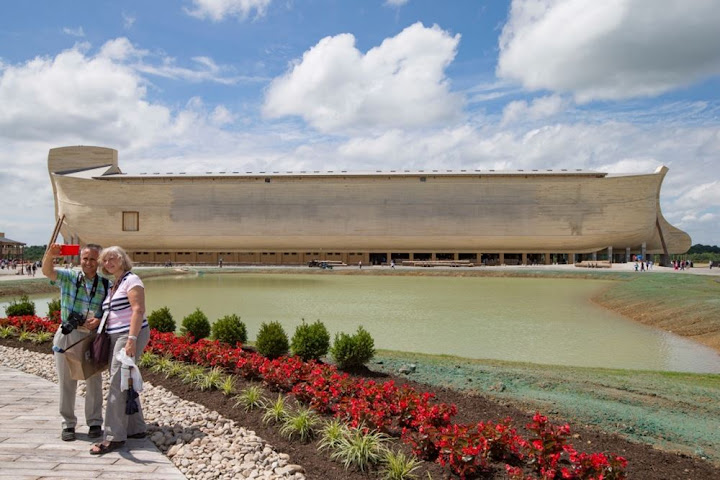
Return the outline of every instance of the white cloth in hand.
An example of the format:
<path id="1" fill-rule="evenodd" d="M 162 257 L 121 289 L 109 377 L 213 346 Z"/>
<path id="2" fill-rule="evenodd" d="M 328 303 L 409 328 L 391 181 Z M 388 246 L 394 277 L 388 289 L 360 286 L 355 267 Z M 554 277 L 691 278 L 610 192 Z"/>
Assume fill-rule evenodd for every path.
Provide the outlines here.
<path id="1" fill-rule="evenodd" d="M 115 358 L 121 363 L 121 385 L 120 390 L 123 391 L 128 390 L 129 386 L 128 378 L 131 378 L 133 387 L 136 392 L 142 392 L 143 388 L 143 382 L 142 377 L 134 361 L 133 357 L 130 357 L 126 354 L 125 349 L 120 349 Z"/>

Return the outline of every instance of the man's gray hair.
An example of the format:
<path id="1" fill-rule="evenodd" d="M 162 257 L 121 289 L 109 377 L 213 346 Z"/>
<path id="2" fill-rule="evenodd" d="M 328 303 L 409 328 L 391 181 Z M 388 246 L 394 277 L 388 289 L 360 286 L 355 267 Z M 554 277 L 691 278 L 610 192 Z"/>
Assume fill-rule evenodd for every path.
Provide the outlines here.
<path id="1" fill-rule="evenodd" d="M 83 250 L 87 249 L 92 250 L 99 254 L 100 254 L 103 248 L 100 245 L 92 243 L 88 243 L 90 244 L 86 244 L 82 249 Z"/>

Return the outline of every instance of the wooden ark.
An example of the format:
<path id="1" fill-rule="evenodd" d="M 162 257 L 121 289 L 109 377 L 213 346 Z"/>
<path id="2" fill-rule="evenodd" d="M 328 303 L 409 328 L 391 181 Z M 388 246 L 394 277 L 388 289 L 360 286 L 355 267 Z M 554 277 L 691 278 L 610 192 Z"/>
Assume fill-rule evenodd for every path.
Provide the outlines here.
<path id="1" fill-rule="evenodd" d="M 668 169 L 660 166 L 654 173 L 613 175 L 583 170 L 492 171 L 488 170 L 433 171 L 231 172 L 200 174 L 171 173 L 127 174 L 119 168 L 117 151 L 109 148 L 80 146 L 50 149 L 48 166 L 55 199 L 56 215 L 67 217 L 61 231 L 66 242 L 123 246 L 138 262 L 216 264 L 222 259 L 224 263 L 301 264 L 314 259 L 336 260 L 350 263 L 398 260 L 474 259 L 477 265 L 488 259 L 516 258 L 523 264 L 540 257 L 541 264 L 559 260 L 574 261 L 580 255 L 607 255 L 610 259 L 635 254 L 683 254 L 691 245 L 690 237 L 664 220 L 659 203 L 661 185 Z"/>

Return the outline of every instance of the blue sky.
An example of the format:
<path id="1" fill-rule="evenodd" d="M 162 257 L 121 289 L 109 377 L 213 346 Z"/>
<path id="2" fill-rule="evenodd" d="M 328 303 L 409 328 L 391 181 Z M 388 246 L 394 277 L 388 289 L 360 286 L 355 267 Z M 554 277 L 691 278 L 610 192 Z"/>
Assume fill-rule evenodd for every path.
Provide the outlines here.
<path id="1" fill-rule="evenodd" d="M 28 0 L 3 3 L 0 31 L 0 193 L 4 204 L 0 224 L 7 237 L 31 244 L 44 244 L 52 231 L 54 211 L 46 160 L 49 148 L 72 145 L 98 145 L 118 149 L 120 167 L 128 173 L 161 172 L 419 169 L 587 169 L 615 173 L 650 173 L 662 164 L 671 168 L 660 192 L 664 217 L 690 234 L 694 243 L 720 245 L 720 11 L 716 0 L 451 0 L 137 0 Z"/>

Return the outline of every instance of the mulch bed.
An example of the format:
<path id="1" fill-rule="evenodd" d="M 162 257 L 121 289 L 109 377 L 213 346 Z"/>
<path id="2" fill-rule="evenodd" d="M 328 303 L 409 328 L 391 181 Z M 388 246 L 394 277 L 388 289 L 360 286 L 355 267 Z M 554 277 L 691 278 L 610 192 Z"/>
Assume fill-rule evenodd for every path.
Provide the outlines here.
<path id="1" fill-rule="evenodd" d="M 241 407 L 234 407 L 234 400 L 217 391 L 201 392 L 181 383 L 178 379 L 143 371 L 144 379 L 157 386 L 162 386 L 182 398 L 202 405 L 236 421 L 239 425 L 254 431 L 281 452 L 289 454 L 292 462 L 304 466 L 308 479 L 325 480 L 354 480 L 379 478 L 377 472 L 363 473 L 344 469 L 342 465 L 331 460 L 326 452 L 318 452 L 316 443 L 303 444 L 298 441 L 289 441 L 278 433 L 277 429 L 262 422 L 262 411 L 245 412 Z M 571 424 L 573 446 L 580 451 L 613 453 L 625 457 L 628 461 L 628 478 L 646 480 L 679 480 L 720 478 L 720 468 L 706 461 L 685 455 L 658 450 L 649 445 L 633 443 L 621 437 L 576 424 Z M 496 422 L 510 416 L 520 432 L 525 436 L 524 425 L 532 420 L 533 413 L 520 409 L 509 403 L 504 403 L 479 395 L 469 395 L 454 390 L 414 383 L 401 376 L 388 375 L 368 370 L 364 375 L 379 381 L 393 380 L 398 384 L 408 384 L 419 391 L 434 392 L 437 401 L 458 405 L 458 414 L 452 419 L 456 423 L 472 423 L 491 420 Z M 454 479 L 445 468 L 426 462 L 416 472 L 420 479 Z M 50 345 L 33 345 L 10 339 L 1 339 L 0 344 L 48 353 Z M 494 470 L 479 478 L 486 479 L 507 479 L 503 464 L 496 464 Z M 244 390 L 250 383 L 238 378 L 238 391 Z M 554 424 L 566 423 L 561 417 L 550 417 Z M 408 451 L 407 447 L 398 442 L 394 447 Z M 267 398 L 276 399 L 274 392 L 267 392 Z"/>

